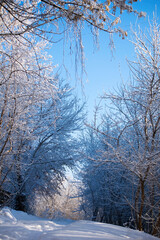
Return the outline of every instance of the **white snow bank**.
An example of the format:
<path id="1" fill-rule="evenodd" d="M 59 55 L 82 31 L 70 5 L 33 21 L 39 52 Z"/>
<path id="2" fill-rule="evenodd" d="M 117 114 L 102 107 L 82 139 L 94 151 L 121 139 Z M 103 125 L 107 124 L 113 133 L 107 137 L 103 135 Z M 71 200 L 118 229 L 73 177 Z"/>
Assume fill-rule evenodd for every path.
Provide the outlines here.
<path id="1" fill-rule="evenodd" d="M 7 221 L 8 222 L 16 223 L 17 221 L 16 217 L 14 217 L 9 208 L 3 208 L 0 212 L 0 221 L 1 225 L 2 223 Z"/>
<path id="2" fill-rule="evenodd" d="M 58 221 L 50 221 L 33 216 L 27 214 L 23 212 L 17 211 L 7 208 L 3 208 L 0 212 L 0 240 L 44 240 L 42 239 L 49 240 L 157 240 L 159 239 L 150 235 L 137 231 L 126 228 L 113 225 L 109 224 L 98 223 L 89 221 L 70 221 L 66 220 Z"/>

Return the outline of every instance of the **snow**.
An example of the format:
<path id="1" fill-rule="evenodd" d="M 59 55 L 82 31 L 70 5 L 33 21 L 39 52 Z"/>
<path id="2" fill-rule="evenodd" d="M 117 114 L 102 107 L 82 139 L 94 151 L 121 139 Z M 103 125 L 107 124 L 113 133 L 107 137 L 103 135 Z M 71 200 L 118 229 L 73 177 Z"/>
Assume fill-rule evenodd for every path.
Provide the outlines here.
<path id="1" fill-rule="evenodd" d="M 100 223 L 88 221 L 76 221 L 68 220 L 50 221 L 27 214 L 23 212 L 17 211 L 7 208 L 3 208 L 0 212 L 0 240 L 44 240 L 42 239 L 49 240 L 128 240 L 158 240 L 159 238 L 154 237 L 143 232 L 141 232 L 127 228 L 122 227 L 109 224 Z"/>

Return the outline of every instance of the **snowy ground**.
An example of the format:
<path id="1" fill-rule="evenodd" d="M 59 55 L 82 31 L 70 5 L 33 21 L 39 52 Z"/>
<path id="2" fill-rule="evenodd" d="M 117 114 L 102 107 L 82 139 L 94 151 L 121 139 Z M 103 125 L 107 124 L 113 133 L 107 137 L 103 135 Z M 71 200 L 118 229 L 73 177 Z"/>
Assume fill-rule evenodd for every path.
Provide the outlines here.
<path id="1" fill-rule="evenodd" d="M 26 214 L 26 213 L 15 211 L 8 208 L 3 208 L 0 212 L 0 240 L 43 240 L 41 239 L 48 240 L 153 240 L 160 239 L 151 236 L 142 232 L 137 231 L 113 225 L 93 222 L 89 221 L 72 221 L 68 220 L 54 221 L 50 221 Z"/>

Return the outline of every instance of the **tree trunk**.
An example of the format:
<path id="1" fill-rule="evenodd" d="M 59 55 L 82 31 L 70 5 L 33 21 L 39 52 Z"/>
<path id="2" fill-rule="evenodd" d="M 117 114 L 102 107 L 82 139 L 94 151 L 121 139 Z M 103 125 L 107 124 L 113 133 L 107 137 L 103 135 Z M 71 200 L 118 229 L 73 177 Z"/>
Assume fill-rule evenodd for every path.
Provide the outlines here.
<path id="1" fill-rule="evenodd" d="M 142 217 L 144 205 L 145 196 L 144 189 L 144 180 L 140 179 L 140 183 L 141 193 L 141 197 L 140 202 L 141 200 L 140 204 L 139 217 L 138 215 L 139 220 L 138 223 L 138 227 L 139 231 L 142 231 L 143 230 L 142 221 Z"/>

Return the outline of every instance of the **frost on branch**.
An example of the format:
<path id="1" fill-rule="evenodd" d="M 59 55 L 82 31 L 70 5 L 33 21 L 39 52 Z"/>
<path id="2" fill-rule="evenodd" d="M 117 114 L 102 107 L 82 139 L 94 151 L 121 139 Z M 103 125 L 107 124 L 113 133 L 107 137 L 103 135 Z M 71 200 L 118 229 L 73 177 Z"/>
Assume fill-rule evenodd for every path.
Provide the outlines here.
<path id="1" fill-rule="evenodd" d="M 133 7 L 133 3 L 137 1 L 133 0 L 108 0 L 103 2 L 96 0 L 71 0 L 67 1 L 57 0 L 40 0 L 30 1 L 26 0 L 22 2 L 19 0 L 15 1 L 5 0 L 0 1 L 0 13 L 1 21 L 3 26 L 3 30 L 0 34 L 2 36 L 7 36 L 12 34 L 16 35 L 20 35 L 26 32 L 33 32 L 39 35 L 48 31 L 48 33 L 57 33 L 56 25 L 60 26 L 64 29 L 66 29 L 66 23 L 76 27 L 78 25 L 83 22 L 85 22 L 91 26 L 109 33 L 122 32 L 116 25 L 120 22 L 116 20 L 116 13 L 119 8 L 121 14 L 125 10 L 130 13 L 132 12 L 135 13 L 140 17 L 145 15 L 144 13 L 136 11 Z M 8 22 L 4 23 L 4 15 L 9 15 L 7 14 L 11 14 L 14 20 L 11 25 L 8 17 Z M 13 25 L 14 27 L 17 20 L 21 25 L 21 29 L 13 30 Z M 53 28 L 45 29 L 42 27 L 47 24 L 53 24 Z"/>

